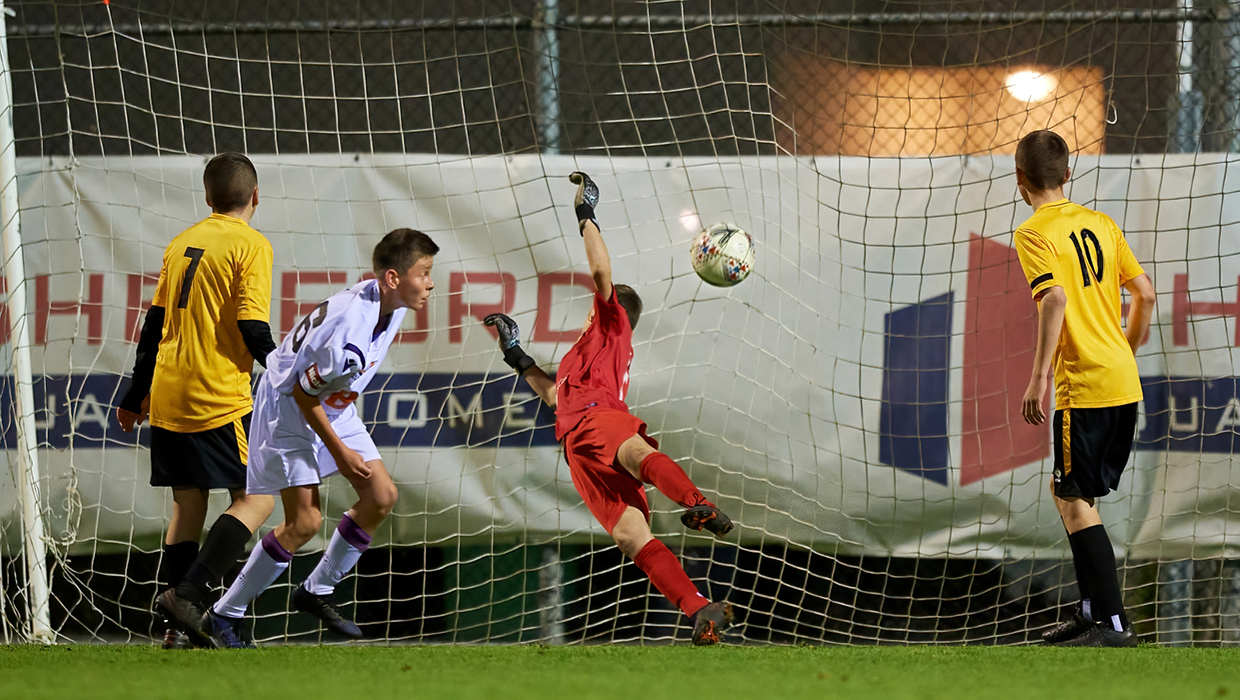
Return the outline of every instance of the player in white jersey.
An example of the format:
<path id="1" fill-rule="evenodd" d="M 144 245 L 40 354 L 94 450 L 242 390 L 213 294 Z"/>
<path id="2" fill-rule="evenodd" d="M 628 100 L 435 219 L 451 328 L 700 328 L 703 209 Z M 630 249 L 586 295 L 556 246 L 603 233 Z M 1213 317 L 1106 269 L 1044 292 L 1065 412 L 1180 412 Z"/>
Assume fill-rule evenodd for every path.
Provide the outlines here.
<path id="1" fill-rule="evenodd" d="M 267 370 L 258 383 L 251 426 L 246 488 L 250 494 L 279 494 L 284 507 L 284 521 L 263 538 L 228 591 L 203 617 L 202 630 L 217 646 L 231 648 L 252 647 L 237 634 L 237 626 L 251 602 L 289 566 L 294 552 L 318 533 L 322 519 L 318 485 L 339 470 L 359 494 L 356 504 L 344 514 L 316 568 L 291 596 L 295 608 L 320 618 L 330 630 L 353 639 L 363 636 L 355 623 L 343 617 L 329 600 L 337 584 L 356 563 L 396 501 L 397 491 L 355 406 L 356 399 L 373 378 L 400 328 L 406 309 L 422 309 L 434 287 L 430 274 L 437 245 L 422 232 L 399 228 L 386 235 L 373 250 L 373 268 L 376 276 L 328 299 L 308 314 L 269 356 Z"/>

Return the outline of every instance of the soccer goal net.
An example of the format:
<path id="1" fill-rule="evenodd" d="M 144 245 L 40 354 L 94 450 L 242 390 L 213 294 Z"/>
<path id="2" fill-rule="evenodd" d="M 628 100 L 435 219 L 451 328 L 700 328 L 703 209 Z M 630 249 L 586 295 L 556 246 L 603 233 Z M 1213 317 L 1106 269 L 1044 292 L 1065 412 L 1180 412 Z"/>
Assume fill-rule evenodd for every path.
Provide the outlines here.
<path id="1" fill-rule="evenodd" d="M 440 245 L 432 304 L 410 317 L 380 376 L 359 404 L 401 493 L 394 511 L 337 596 L 371 639 L 399 642 L 661 643 L 688 639 L 684 619 L 617 550 L 574 491 L 548 413 L 507 368 L 481 318 L 500 310 L 520 323 L 525 349 L 549 372 L 571 347 L 591 304 L 591 284 L 572 209 L 571 170 L 588 171 L 603 189 L 598 213 L 618 281 L 634 285 L 645 301 L 627 401 L 665 451 L 738 526 L 723 542 L 681 528 L 678 507 L 650 488 L 654 533 L 672 548 L 703 594 L 736 604 L 742 620 L 731 639 L 745 643 L 1020 643 L 1035 640 L 1077 595 L 1065 533 L 1049 497 L 1050 431 L 1023 424 L 1018 407 L 1031 370 L 1036 314 L 1010 233 L 1030 212 L 1016 193 L 1012 152 L 1023 133 L 1050 127 L 1072 147 L 1070 198 L 1113 216 L 1159 291 L 1153 328 L 1138 358 L 1145 396 L 1134 451 L 1119 491 L 1101 502 L 1130 615 L 1144 638 L 1169 644 L 1240 641 L 1240 473 L 1233 455 L 1240 433 L 1240 287 L 1240 19 L 1224 0 L 1039 4 L 946 0 L 929 3 L 503 1 L 466 3 L 39 1 L 9 2 L 1 116 L 0 200 L 5 236 L 2 427 L 8 463 L 0 478 L 0 640 L 146 641 L 156 633 L 151 613 L 171 495 L 149 484 L 149 428 L 125 435 L 112 420 L 167 242 L 208 213 L 200 180 L 206 157 L 244 151 L 258 166 L 261 200 L 253 223 L 275 247 L 272 330 L 281 338 L 319 301 L 365 276 L 374 243 L 394 227 L 422 229 Z M 289 612 L 290 582 L 301 582 L 352 496 L 343 480 L 324 484 L 324 529 L 252 611 L 257 641 L 318 640 L 313 621 Z M 692 271 L 688 244 L 703 227 L 721 221 L 746 229 L 758 247 L 753 275 L 730 290 L 705 286 Z M 227 505 L 216 493 L 208 522 Z"/>

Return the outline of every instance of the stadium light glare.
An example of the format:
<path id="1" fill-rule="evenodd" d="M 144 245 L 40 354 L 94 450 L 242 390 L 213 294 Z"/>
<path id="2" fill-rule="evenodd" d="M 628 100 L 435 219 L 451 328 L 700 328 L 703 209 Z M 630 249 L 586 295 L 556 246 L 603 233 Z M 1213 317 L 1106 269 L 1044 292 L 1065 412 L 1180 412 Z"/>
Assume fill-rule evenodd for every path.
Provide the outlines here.
<path id="1" fill-rule="evenodd" d="M 684 211 L 679 218 L 682 226 L 686 232 L 696 232 L 702 229 L 701 220 L 698 214 L 692 211 Z"/>
<path id="2" fill-rule="evenodd" d="M 1005 86 L 1009 93 L 1017 99 L 1026 102 L 1040 102 L 1053 94 L 1058 84 L 1056 77 L 1034 70 L 1021 70 L 1009 74 Z"/>

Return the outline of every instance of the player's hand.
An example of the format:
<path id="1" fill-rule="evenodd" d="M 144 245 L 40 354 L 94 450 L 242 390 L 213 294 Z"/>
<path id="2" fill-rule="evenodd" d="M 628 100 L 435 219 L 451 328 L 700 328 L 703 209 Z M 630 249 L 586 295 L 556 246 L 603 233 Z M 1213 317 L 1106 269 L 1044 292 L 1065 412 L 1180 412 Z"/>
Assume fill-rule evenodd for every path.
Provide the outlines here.
<path id="1" fill-rule="evenodd" d="M 360 454 L 346 446 L 342 448 L 340 454 L 333 455 L 341 474 L 351 481 L 369 479 L 372 470 Z"/>
<path id="2" fill-rule="evenodd" d="M 569 175 L 570 182 L 578 186 L 577 192 L 574 199 L 575 212 L 579 222 L 579 231 L 584 235 L 585 223 L 590 222 L 598 229 L 598 222 L 594 211 L 600 199 L 600 192 L 598 186 L 585 172 L 576 171 Z"/>
<path id="3" fill-rule="evenodd" d="M 527 355 L 521 348 L 519 342 L 519 328 L 515 321 L 503 313 L 496 313 L 483 318 L 484 325 L 494 327 L 498 334 L 500 347 L 503 351 L 504 361 L 520 375 L 534 365 L 534 360 Z"/>
<path id="4" fill-rule="evenodd" d="M 135 413 L 118 407 L 116 414 L 118 422 L 123 432 L 130 433 L 134 432 L 135 425 L 139 425 L 146 421 L 149 415 L 149 406 L 150 400 L 149 395 L 142 400 L 140 413 Z"/>
<path id="5" fill-rule="evenodd" d="M 1026 423 L 1033 425 L 1040 425 L 1045 421 L 1046 417 L 1043 407 L 1043 403 L 1048 387 L 1048 380 L 1044 376 L 1031 379 L 1030 384 L 1025 393 L 1022 403 L 1022 415 Z"/>
<path id="6" fill-rule="evenodd" d="M 600 192 L 596 183 L 585 173 L 581 171 L 576 171 L 570 174 L 569 179 L 572 184 L 578 185 L 578 190 L 575 196 L 574 202 L 574 206 L 580 206 L 584 204 L 588 206 L 592 209 L 597 206 L 600 198 Z"/>
<path id="7" fill-rule="evenodd" d="M 507 350 L 517 346 L 520 342 L 519 333 L 519 328 L 516 322 L 507 315 L 500 313 L 496 313 L 487 316 L 483 320 L 484 325 L 495 328 L 498 333 L 500 346 L 502 350 Z"/>

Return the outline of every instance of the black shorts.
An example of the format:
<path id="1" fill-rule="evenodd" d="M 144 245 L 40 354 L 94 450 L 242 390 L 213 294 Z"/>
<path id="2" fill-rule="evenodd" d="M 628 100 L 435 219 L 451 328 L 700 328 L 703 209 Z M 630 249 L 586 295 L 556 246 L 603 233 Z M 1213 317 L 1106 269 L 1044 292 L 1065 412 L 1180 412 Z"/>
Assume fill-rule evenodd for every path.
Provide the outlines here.
<path id="1" fill-rule="evenodd" d="M 1119 480 L 1128 462 L 1137 425 L 1138 409 L 1137 402 L 1119 406 L 1096 408 L 1073 408 L 1057 410 L 1054 415 L 1054 495 L 1063 498 L 1098 498 L 1118 488 Z"/>
<path id="2" fill-rule="evenodd" d="M 213 430 L 193 433 L 180 433 L 152 426 L 151 431 L 151 487 L 196 488 L 202 490 L 225 489 L 233 490 L 244 489 L 246 481 L 246 464 L 248 453 L 248 437 L 251 413 Z"/>

